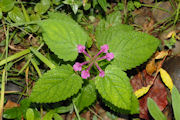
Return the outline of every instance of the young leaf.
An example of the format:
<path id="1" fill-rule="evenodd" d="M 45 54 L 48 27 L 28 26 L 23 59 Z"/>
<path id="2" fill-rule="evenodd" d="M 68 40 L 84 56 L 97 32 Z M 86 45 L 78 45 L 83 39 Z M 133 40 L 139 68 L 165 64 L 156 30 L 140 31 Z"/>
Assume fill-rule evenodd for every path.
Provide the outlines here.
<path id="1" fill-rule="evenodd" d="M 172 91 L 173 85 L 173 84 L 172 80 L 170 76 L 164 69 L 160 68 L 160 73 L 162 80 L 165 84 L 170 90 L 171 91 Z"/>
<path id="2" fill-rule="evenodd" d="M 52 110 L 51 110 L 45 114 L 43 118 L 43 120 L 52 120 L 53 116 L 55 112 Z"/>
<path id="3" fill-rule="evenodd" d="M 153 53 L 155 51 L 159 44 L 159 40 L 154 37 L 149 35 L 145 33 L 133 31 L 129 31 L 122 29 L 118 26 L 116 26 L 111 28 L 106 31 L 102 31 L 101 35 L 97 36 L 97 42 L 99 46 L 106 44 L 110 45 L 109 46 L 110 51 L 114 53 L 115 56 L 113 61 L 112 64 L 117 66 L 121 68 L 123 70 L 125 70 L 133 68 L 141 64 L 147 60 Z"/>
<path id="4" fill-rule="evenodd" d="M 11 20 L 18 23 L 19 22 L 25 22 L 25 18 L 20 8 L 16 7 L 14 7 L 12 11 L 8 12 L 8 16 L 9 16 Z"/>
<path id="5" fill-rule="evenodd" d="M 50 0 L 41 0 L 41 2 L 36 4 L 35 9 L 34 7 L 34 11 L 38 13 L 39 14 L 43 14 L 49 9 L 50 5 Z"/>
<path id="6" fill-rule="evenodd" d="M 153 100 L 154 99 L 148 98 L 148 108 L 150 113 L 155 120 L 168 120 L 166 118 L 160 110 L 157 105 Z"/>
<path id="7" fill-rule="evenodd" d="M 174 86 L 172 89 L 172 104 L 175 118 L 175 120 L 180 120 L 180 101 L 179 103 L 180 99 L 180 95 L 176 87 Z"/>
<path id="8" fill-rule="evenodd" d="M 64 66 L 57 67 L 51 70 L 50 70 L 41 77 L 35 85 L 32 91 L 30 98 L 33 102 L 41 103 L 45 103 L 56 102 L 64 100 L 70 97 L 78 92 L 82 85 L 82 81 L 83 82 L 80 76 L 75 74 L 72 67 L 69 65 L 62 65 Z"/>
<path id="9" fill-rule="evenodd" d="M 34 120 L 34 113 L 33 109 L 29 108 L 28 108 L 26 112 L 26 119 L 29 120 Z"/>
<path id="10" fill-rule="evenodd" d="M 90 81 L 89 84 L 82 88 L 79 94 L 74 100 L 76 106 L 79 112 L 81 111 L 86 107 L 90 106 L 96 99 L 96 91 L 94 83 L 94 81 Z"/>
<path id="11" fill-rule="evenodd" d="M 106 0 L 98 0 L 98 2 L 105 12 L 107 11 L 107 4 Z"/>
<path id="12" fill-rule="evenodd" d="M 43 36 L 46 43 L 51 50 L 60 58 L 65 60 L 66 61 L 71 60 L 71 61 L 75 60 L 78 54 L 77 45 L 82 44 L 80 45 L 85 45 L 85 43 L 89 38 L 88 34 L 72 19 L 68 16 L 64 14 L 56 13 L 51 13 L 50 16 L 50 18 L 44 21 L 43 21 L 39 24 L 43 30 Z"/>
<path id="13" fill-rule="evenodd" d="M 105 71 L 105 76 L 103 78 L 98 76 L 95 79 L 96 89 L 97 87 L 98 91 L 103 98 L 107 101 L 111 103 L 119 108 L 127 110 L 130 110 L 131 104 L 132 88 L 130 84 L 129 79 L 126 74 L 127 73 L 123 72 L 120 68 L 111 65 L 107 67 Z"/>
<path id="14" fill-rule="evenodd" d="M 1 0 L 0 3 L 0 8 L 1 8 L 3 12 L 7 12 L 11 10 L 14 6 L 14 0 Z"/>

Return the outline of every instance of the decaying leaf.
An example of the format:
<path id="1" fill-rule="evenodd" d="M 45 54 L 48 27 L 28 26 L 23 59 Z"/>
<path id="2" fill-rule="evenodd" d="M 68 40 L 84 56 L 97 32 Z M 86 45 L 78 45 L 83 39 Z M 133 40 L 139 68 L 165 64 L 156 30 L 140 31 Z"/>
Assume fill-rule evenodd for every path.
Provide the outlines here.
<path id="1" fill-rule="evenodd" d="M 161 51 L 162 52 L 158 52 L 156 55 L 155 59 L 161 59 L 168 55 L 168 51 Z"/>
<path id="2" fill-rule="evenodd" d="M 19 107 L 20 105 L 16 103 L 11 101 L 12 100 L 8 100 L 6 104 L 5 105 L 4 109 L 7 109 L 15 107 Z"/>
<path id="3" fill-rule="evenodd" d="M 160 68 L 159 72 L 160 70 L 160 73 L 162 80 L 165 84 L 170 90 L 171 91 L 172 91 L 173 85 L 173 84 L 172 80 L 170 76 L 167 72 L 165 72 L 167 71 L 162 68 Z"/>
<path id="4" fill-rule="evenodd" d="M 156 103 L 160 109 L 162 111 L 166 106 L 168 104 L 167 99 L 167 93 L 166 88 L 160 79 L 159 75 L 155 80 L 152 86 L 147 93 L 143 96 L 139 98 L 140 108 L 140 112 L 139 117 L 147 120 L 149 119 L 148 113 L 147 102 L 147 98 L 149 97 L 153 99 Z M 137 90 L 147 86 L 150 85 L 154 77 L 147 74 L 148 73 L 145 70 L 141 73 L 140 73 L 132 78 L 131 80 L 131 84 L 134 90 L 134 91 L 138 91 Z"/>
<path id="5" fill-rule="evenodd" d="M 155 59 L 152 59 L 151 62 L 150 60 L 146 66 L 146 70 L 149 75 L 153 75 L 151 74 L 155 72 L 157 67 L 156 68 Z"/>

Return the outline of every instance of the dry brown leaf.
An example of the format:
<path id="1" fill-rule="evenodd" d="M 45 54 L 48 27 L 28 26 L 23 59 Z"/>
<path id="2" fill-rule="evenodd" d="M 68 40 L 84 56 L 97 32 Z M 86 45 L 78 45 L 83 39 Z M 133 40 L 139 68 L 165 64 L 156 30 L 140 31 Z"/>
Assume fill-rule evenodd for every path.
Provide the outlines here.
<path id="1" fill-rule="evenodd" d="M 153 75 L 151 74 L 155 72 L 157 67 L 156 68 L 155 59 L 152 59 L 151 62 L 150 60 L 146 66 L 146 70 L 149 75 Z"/>
<path id="2" fill-rule="evenodd" d="M 169 51 L 160 51 L 162 52 L 158 52 L 156 55 L 155 59 L 162 59 L 166 56 L 167 56 Z"/>
<path id="3" fill-rule="evenodd" d="M 16 107 L 19 107 L 20 105 L 16 103 L 11 101 L 12 100 L 8 100 L 4 108 L 4 109 L 8 109 Z"/>

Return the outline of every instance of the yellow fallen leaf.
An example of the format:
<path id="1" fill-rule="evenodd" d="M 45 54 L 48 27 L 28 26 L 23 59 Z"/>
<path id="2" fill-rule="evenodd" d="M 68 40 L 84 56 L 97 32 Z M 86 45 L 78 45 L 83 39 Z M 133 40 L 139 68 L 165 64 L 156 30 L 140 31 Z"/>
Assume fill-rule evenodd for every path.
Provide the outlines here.
<path id="1" fill-rule="evenodd" d="M 136 97 L 138 98 L 142 96 L 148 92 L 151 86 L 152 85 L 147 85 L 149 86 L 143 87 L 140 89 L 139 89 L 136 91 L 135 92 Z"/>
<path id="2" fill-rule="evenodd" d="M 160 73 L 162 80 L 165 84 L 170 90 L 171 91 L 172 91 L 173 85 L 173 84 L 172 80 L 170 76 L 166 71 L 167 70 L 162 69 L 161 67 L 160 69 Z"/>

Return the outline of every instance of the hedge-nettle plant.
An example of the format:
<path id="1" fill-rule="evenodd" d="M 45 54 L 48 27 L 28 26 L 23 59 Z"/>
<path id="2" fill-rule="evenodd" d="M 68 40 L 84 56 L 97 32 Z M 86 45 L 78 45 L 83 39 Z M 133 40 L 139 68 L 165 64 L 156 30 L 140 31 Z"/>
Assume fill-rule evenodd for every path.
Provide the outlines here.
<path id="1" fill-rule="evenodd" d="M 119 112 L 125 112 L 131 114 L 138 113 L 138 101 L 136 97 L 133 92 L 131 85 L 125 71 L 133 68 L 140 65 L 148 59 L 153 53 L 157 48 L 159 44 L 159 40 L 145 33 L 138 32 L 134 30 L 131 26 L 121 24 L 121 14 L 117 11 L 107 16 L 105 20 L 103 19 L 101 20 L 96 28 L 95 35 L 96 42 L 94 43 L 99 51 L 96 53 L 91 53 L 94 51 L 88 51 L 90 47 L 91 49 L 92 43 L 91 39 L 86 31 L 70 17 L 64 14 L 60 13 L 49 13 L 49 18 L 38 23 L 42 30 L 43 39 L 51 51 L 59 58 L 64 61 L 60 66 L 57 63 L 55 67 L 50 67 L 53 65 L 48 65 L 47 59 L 45 62 L 50 68 L 50 70 L 43 74 L 43 76 L 37 80 L 31 94 L 30 99 L 32 102 L 45 103 L 52 103 L 62 101 L 67 99 L 71 99 L 79 112 L 85 108 L 93 104 L 96 100 L 97 96 L 97 91 L 107 106 L 111 107 L 110 108 Z M 79 62 L 77 58 L 79 54 L 84 54 L 85 58 L 84 62 Z M 91 70 L 93 65 L 95 69 Z M 67 61 L 72 61 L 70 62 L 65 62 Z M 97 72 L 95 74 L 92 72 Z"/>
<path id="2" fill-rule="evenodd" d="M 109 49 L 108 45 L 105 45 L 101 46 L 101 50 L 94 56 L 90 56 L 85 50 L 85 46 L 81 45 L 78 45 L 78 53 L 82 53 L 91 59 L 89 60 L 91 61 L 86 61 L 82 63 L 76 62 L 73 66 L 74 71 L 81 71 L 81 77 L 84 79 L 88 79 L 86 78 L 90 77 L 90 70 L 93 64 L 94 65 L 95 65 L 99 71 L 99 75 L 100 77 L 104 77 L 105 73 L 99 66 L 98 63 L 98 61 L 105 59 L 109 61 L 110 61 L 114 58 L 114 54 L 112 53 L 108 53 L 108 49 Z M 82 66 L 86 65 L 87 64 L 89 65 L 88 68 L 82 71 Z M 102 57 L 100 57 L 100 53 L 101 55 L 102 53 L 106 53 L 107 54 Z"/>

